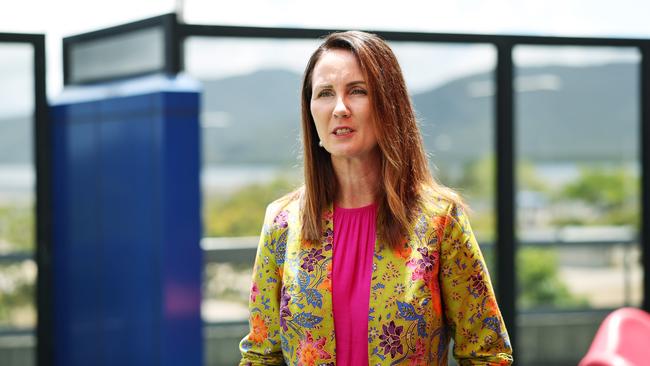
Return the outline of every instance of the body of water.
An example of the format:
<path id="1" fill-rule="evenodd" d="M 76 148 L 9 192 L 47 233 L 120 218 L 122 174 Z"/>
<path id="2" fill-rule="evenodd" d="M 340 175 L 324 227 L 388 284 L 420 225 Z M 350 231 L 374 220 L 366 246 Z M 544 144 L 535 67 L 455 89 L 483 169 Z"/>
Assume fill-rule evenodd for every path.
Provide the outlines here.
<path id="1" fill-rule="evenodd" d="M 270 165 L 246 165 L 244 166 L 209 166 L 204 168 L 201 172 L 201 183 L 204 188 L 211 189 L 232 189 L 246 185 L 256 183 L 265 183 L 281 177 L 292 180 L 300 177 L 302 173 L 301 168 L 293 168 L 281 167 Z M 33 192 L 35 188 L 35 179 L 36 175 L 34 166 L 30 165 L 0 165 L 0 193 L 26 193 Z"/>
<path id="2" fill-rule="evenodd" d="M 35 167 L 31 165 L 24 165 L 0 165 L 0 194 L 4 193 L 4 194 L 13 192 L 17 193 L 32 192 L 34 191 L 35 187 L 36 176 Z"/>
<path id="3" fill-rule="evenodd" d="M 604 169 L 606 170 L 623 168 L 635 176 L 639 176 L 640 172 L 640 162 L 619 162 L 615 163 L 611 162 L 603 163 L 583 163 L 565 162 L 557 163 L 554 162 L 550 163 L 539 163 L 534 165 L 534 169 L 537 175 L 548 184 L 556 186 L 560 186 L 566 184 L 579 178 L 582 168 L 593 169 Z"/>
<path id="4" fill-rule="evenodd" d="M 214 190 L 224 189 L 230 190 L 250 184 L 259 183 L 266 183 L 278 178 L 283 178 L 293 181 L 299 181 L 302 176 L 302 167 L 280 167 L 272 165 L 233 165 L 231 166 L 207 166 L 201 172 L 201 184 L 203 189 Z M 535 164 L 535 170 L 539 177 L 550 184 L 561 185 L 576 179 L 579 175 L 581 167 L 596 167 L 613 168 L 624 167 L 637 175 L 640 171 L 639 163 L 599 164 L 553 163 Z M 31 165 L 0 165 L 0 195 L 15 194 L 30 194 L 34 192 L 35 186 L 35 168 Z"/>

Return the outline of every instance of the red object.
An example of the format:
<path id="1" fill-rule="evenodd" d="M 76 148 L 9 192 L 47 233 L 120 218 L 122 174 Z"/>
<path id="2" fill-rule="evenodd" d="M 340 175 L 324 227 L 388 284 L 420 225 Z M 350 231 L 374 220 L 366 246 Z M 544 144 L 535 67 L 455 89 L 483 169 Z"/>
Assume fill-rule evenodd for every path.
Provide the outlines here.
<path id="1" fill-rule="evenodd" d="M 608 315 L 599 328 L 588 352 L 578 366 L 637 366 L 650 365 L 650 314 L 642 310 L 634 308 L 621 308 Z"/>

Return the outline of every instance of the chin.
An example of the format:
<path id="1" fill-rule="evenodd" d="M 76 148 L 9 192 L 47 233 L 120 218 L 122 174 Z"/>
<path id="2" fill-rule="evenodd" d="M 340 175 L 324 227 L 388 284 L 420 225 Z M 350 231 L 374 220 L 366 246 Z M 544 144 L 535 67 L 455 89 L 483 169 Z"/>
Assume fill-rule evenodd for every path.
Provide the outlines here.
<path id="1" fill-rule="evenodd" d="M 351 159 L 358 158 L 356 159 L 368 158 L 372 156 L 371 152 L 366 151 L 352 150 L 343 150 L 345 151 L 337 150 L 339 151 L 334 151 L 330 152 L 332 158 L 343 159 Z"/>

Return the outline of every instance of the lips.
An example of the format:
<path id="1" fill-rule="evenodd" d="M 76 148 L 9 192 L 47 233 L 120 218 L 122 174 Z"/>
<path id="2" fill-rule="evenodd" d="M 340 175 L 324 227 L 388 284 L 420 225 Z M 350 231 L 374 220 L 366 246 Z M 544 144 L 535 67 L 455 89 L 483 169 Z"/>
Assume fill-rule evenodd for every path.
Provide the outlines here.
<path id="1" fill-rule="evenodd" d="M 332 131 L 332 135 L 333 134 L 337 136 L 342 136 L 347 135 L 355 131 L 351 128 L 346 126 L 339 126 Z"/>

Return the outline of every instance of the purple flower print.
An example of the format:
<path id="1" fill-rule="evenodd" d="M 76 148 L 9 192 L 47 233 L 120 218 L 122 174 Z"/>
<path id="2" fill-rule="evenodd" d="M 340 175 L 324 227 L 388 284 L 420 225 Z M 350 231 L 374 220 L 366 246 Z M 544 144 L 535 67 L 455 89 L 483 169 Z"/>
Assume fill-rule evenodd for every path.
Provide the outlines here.
<path id="1" fill-rule="evenodd" d="M 328 228 L 323 234 L 326 243 L 325 250 L 330 250 L 332 249 L 333 239 L 333 230 Z"/>
<path id="2" fill-rule="evenodd" d="M 438 252 L 434 252 L 430 254 L 428 248 L 420 248 L 416 250 L 423 256 L 420 259 L 412 258 L 406 263 L 409 268 L 413 269 L 412 280 L 424 279 L 428 281 L 432 280 L 434 271 L 435 265 L 438 259 Z"/>
<path id="3" fill-rule="evenodd" d="M 285 211 L 281 211 L 274 219 L 273 224 L 281 228 L 286 228 L 288 225 L 287 221 L 288 217 L 288 213 L 285 209 Z"/>
<path id="4" fill-rule="evenodd" d="M 280 315 L 280 325 L 285 332 L 288 330 L 286 318 L 292 316 L 291 312 L 288 305 L 291 297 L 287 292 L 284 286 L 281 291 Z"/>
<path id="5" fill-rule="evenodd" d="M 382 325 L 383 334 L 379 336 L 382 341 L 379 346 L 384 348 L 384 355 L 390 353 L 393 359 L 397 353 L 403 354 L 403 346 L 400 340 L 400 336 L 403 331 L 403 326 L 396 326 L 393 320 L 387 325 Z"/>
<path id="6" fill-rule="evenodd" d="M 471 287 L 473 291 L 472 291 L 476 296 L 480 296 L 484 295 L 487 291 L 487 288 L 484 280 L 481 273 L 476 273 L 472 275 L 471 274 L 470 279 Z"/>
<path id="7" fill-rule="evenodd" d="M 322 249 L 312 248 L 307 254 L 307 255 L 302 258 L 302 262 L 301 267 L 308 272 L 312 272 L 315 266 L 319 260 L 325 259 L 325 256 L 322 255 Z"/>
<path id="8" fill-rule="evenodd" d="M 423 255 L 421 259 L 417 260 L 417 264 L 419 269 L 425 272 L 429 272 L 433 271 L 437 257 L 437 252 L 429 254 L 427 248 L 418 248 L 418 252 Z"/>

